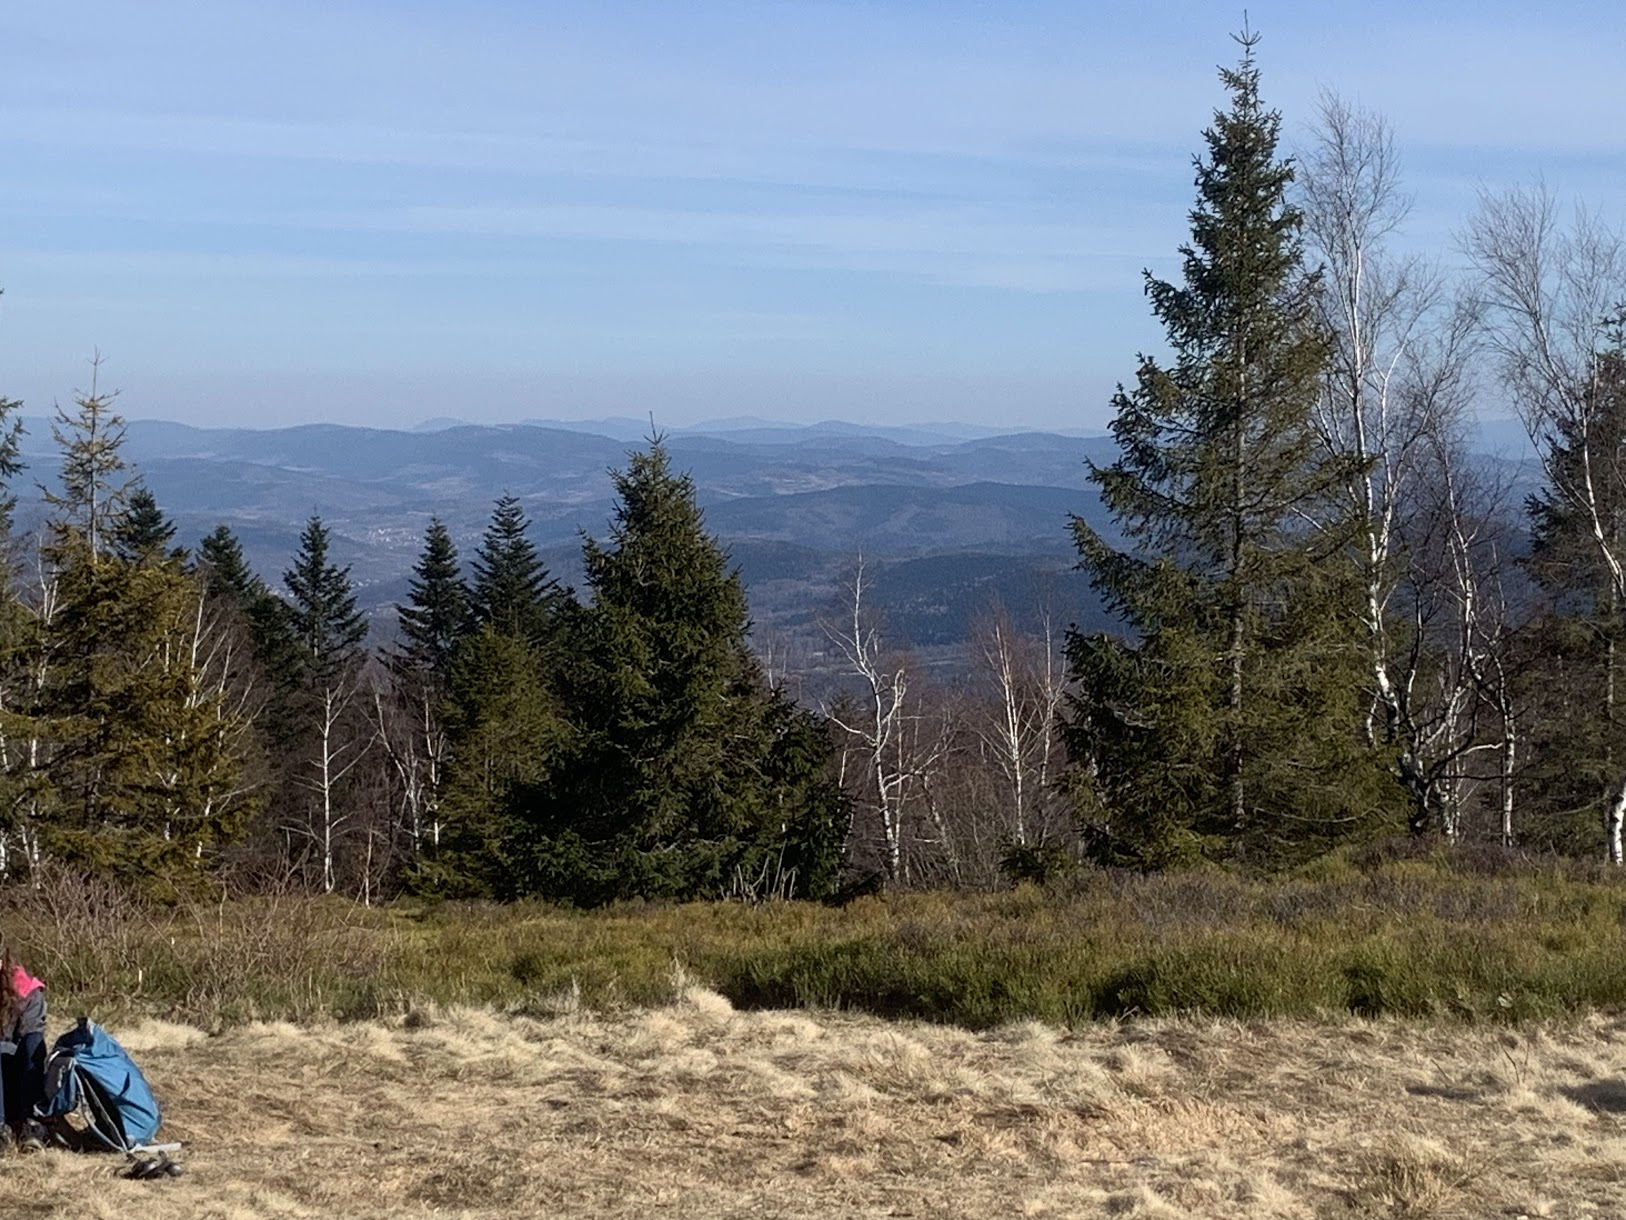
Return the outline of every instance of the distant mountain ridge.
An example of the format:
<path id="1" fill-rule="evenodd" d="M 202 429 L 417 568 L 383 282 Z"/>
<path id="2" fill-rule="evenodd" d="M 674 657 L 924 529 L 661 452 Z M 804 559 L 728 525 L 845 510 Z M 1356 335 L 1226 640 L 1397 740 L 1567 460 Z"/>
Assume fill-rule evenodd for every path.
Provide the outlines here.
<path id="1" fill-rule="evenodd" d="M 1067 571 L 1072 561 L 1067 514 L 1077 511 L 1105 529 L 1098 498 L 1087 480 L 1086 459 L 1108 460 L 1113 450 L 1107 438 L 946 426 L 876 427 L 831 421 L 800 427 L 747 419 L 674 430 L 665 438 L 676 466 L 692 478 L 709 527 L 733 551 L 751 590 L 753 615 L 763 627 L 805 629 L 837 598 L 845 572 L 863 554 L 903 641 L 949 643 L 971 613 L 968 590 L 1017 589 L 1036 571 Z M 518 495 L 533 522 L 532 538 L 564 580 L 576 579 L 581 534 L 606 535 L 615 503 L 609 471 L 621 467 L 649 430 L 620 435 L 533 422 L 473 426 L 447 417 L 414 431 L 319 423 L 278 429 L 202 428 L 166 421 L 130 420 L 124 451 L 189 546 L 224 522 L 239 535 L 250 563 L 274 586 L 293 558 L 300 530 L 313 513 L 324 518 L 337 562 L 350 565 L 363 601 L 387 629 L 432 515 L 444 520 L 467 561 L 500 494 Z M 29 420 L 22 451 L 34 477 L 50 482 L 60 461 L 47 421 Z M 1072 616 L 1094 617 L 1080 580 L 1061 581 L 1073 596 Z M 918 561 L 929 558 L 940 590 L 923 589 Z M 896 569 L 900 593 L 891 599 L 888 571 Z M 967 556 L 959 589 L 954 556 Z M 995 580 L 989 564 L 1009 570 Z"/>
<path id="2" fill-rule="evenodd" d="M 665 436 L 721 436 L 747 443 L 793 443 L 797 437 L 866 436 L 887 439 L 906 445 L 934 445 L 1023 433 L 1061 435 L 1077 437 L 1104 436 L 1102 430 L 1007 428 L 959 422 L 932 422 L 909 425 L 869 425 L 834 419 L 808 424 L 792 424 L 749 416 L 704 421 L 689 425 L 668 426 L 656 421 L 619 417 L 580 421 L 529 418 L 520 422 L 540 427 L 592 433 L 634 442 L 646 441 L 654 430 Z"/>
<path id="3" fill-rule="evenodd" d="M 1110 536 L 1115 529 L 1088 477 L 1088 462 L 1109 463 L 1116 453 L 1110 436 L 996 430 L 968 425 L 871 426 L 834 421 L 800 426 L 739 418 L 670 431 L 665 438 L 677 468 L 691 475 L 709 528 L 732 550 L 750 587 L 753 617 L 766 628 L 805 630 L 839 598 L 840 586 L 861 554 L 876 578 L 873 587 L 902 641 L 951 645 L 994 591 L 1008 604 L 1041 584 L 1057 598 L 1057 618 L 1097 626 L 1108 620 L 1075 564 L 1068 521 L 1075 513 Z M 332 531 L 334 558 L 351 566 L 362 600 L 388 630 L 431 516 L 443 519 L 467 562 L 499 494 L 518 495 L 533 522 L 533 538 L 562 579 L 576 580 L 581 535 L 606 536 L 615 503 L 610 475 L 648 435 L 648 421 L 601 421 L 610 433 L 542 421 L 477 426 L 446 417 L 416 431 L 318 423 L 278 429 L 202 428 L 166 421 L 130 420 L 124 452 L 178 528 L 178 541 L 191 546 L 222 522 L 238 533 L 250 563 L 275 587 L 297 549 L 298 532 L 313 513 Z M 60 461 L 48 421 L 30 419 L 21 447 L 29 478 L 52 482 Z M 1514 431 L 1506 420 L 1484 428 L 1485 449 L 1506 452 Z M 39 505 L 24 494 L 18 513 L 21 528 L 39 519 Z"/>

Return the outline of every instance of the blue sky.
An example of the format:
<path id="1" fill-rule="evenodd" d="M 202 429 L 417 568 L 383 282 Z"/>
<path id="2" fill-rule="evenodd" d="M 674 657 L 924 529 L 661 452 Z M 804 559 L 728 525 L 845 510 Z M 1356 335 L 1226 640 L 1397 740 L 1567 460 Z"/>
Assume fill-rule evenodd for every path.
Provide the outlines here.
<path id="1" fill-rule="evenodd" d="M 1190 158 L 1221 92 L 1214 66 L 1233 61 L 1241 10 L 1208 3 L 959 3 L 954 0 L 542 4 L 502 0 L 283 3 L 278 0 L 60 2 L 4 6 L 0 35 L 0 389 L 40 414 L 87 383 L 90 352 L 100 349 L 127 416 L 258 427 L 321 419 L 402 427 L 439 414 L 480 421 L 629 415 L 673 425 L 726 416 L 1102 427 L 1111 388 L 1160 337 L 1141 296 L 1141 268 L 1173 275 L 1191 196 Z M 1617 1 L 1549 4 L 1370 2 L 1250 4 L 1267 98 L 1299 139 L 1324 86 L 1385 114 L 1396 128 L 1416 204 L 1406 240 L 1445 258 L 1478 190 L 1537 180 L 1618 220 L 1626 197 L 1626 27 Z"/>

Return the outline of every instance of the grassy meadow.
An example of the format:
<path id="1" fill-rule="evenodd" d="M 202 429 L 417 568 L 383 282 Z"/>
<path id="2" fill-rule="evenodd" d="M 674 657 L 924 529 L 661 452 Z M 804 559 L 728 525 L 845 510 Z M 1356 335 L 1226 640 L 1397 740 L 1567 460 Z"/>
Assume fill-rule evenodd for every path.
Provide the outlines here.
<path id="1" fill-rule="evenodd" d="M 536 1017 L 579 1007 L 608 1011 L 668 1003 L 677 978 L 709 988 L 740 1009 L 830 1008 L 983 1030 L 1028 1020 L 1069 1028 L 1094 1020 L 1178 1016 L 1246 1019 L 1396 1017 L 1503 1023 L 1558 1018 L 1626 1006 L 1626 882 L 1602 867 L 1555 861 L 1378 851 L 1328 859 L 1294 876 L 1257 878 L 1222 872 L 1157 875 L 1082 871 L 1045 890 L 1028 886 L 1001 893 L 902 893 L 833 907 L 805 904 L 624 905 L 588 913 L 537 905 L 398 904 L 369 909 L 341 899 L 287 896 L 143 907 L 104 883 L 64 878 L 8 892 L 0 921 L 27 964 L 48 981 L 56 1013 L 87 1012 L 109 1022 L 148 1015 L 213 1031 L 254 1020 L 349 1020 L 403 1015 L 426 1004 L 474 1006 Z"/>
<path id="2" fill-rule="evenodd" d="M 848 1217 L 914 1215 L 1075 1217 L 1620 1216 L 1626 1180 L 1626 882 L 1593 866 L 1398 850 L 1333 858 L 1295 876 L 1077 874 L 1053 886 L 990 894 L 900 894 L 833 907 L 788 904 L 630 905 L 601 911 L 411 903 L 375 908 L 296 895 L 144 907 L 105 884 L 62 877 L 5 894 L 0 925 L 51 987 L 53 1033 L 82 1010 L 112 1027 L 144 1066 L 166 1108 L 165 1137 L 186 1141 L 183 1178 L 125 1182 L 109 1159 L 57 1151 L 0 1157 L 0 1215 L 282 1218 L 462 1215 Z"/>
<path id="3" fill-rule="evenodd" d="M 186 1141 L 180 1179 L 121 1181 L 110 1158 L 56 1151 L 0 1157 L 0 1216 L 105 1220 L 271 1220 L 542 1216 L 629 1220 L 660 1216 L 837 1220 L 850 1217 L 1129 1217 L 1143 1220 L 1371 1217 L 1619 1217 L 1626 1183 L 1626 1022 L 1611 1017 L 1499 1027 L 1352 1018 L 1334 1023 L 1186 1018 L 1094 1023 L 1069 1031 L 1030 1021 L 981 1032 L 839 1012 L 739 1011 L 715 992 L 689 985 L 662 1007 L 527 1017 L 478 1008 L 426 1006 L 403 1016 L 343 1022 L 253 1022 L 210 1036 L 193 1027 L 146 1019 L 120 1029 L 166 1106 L 165 1136 Z"/>

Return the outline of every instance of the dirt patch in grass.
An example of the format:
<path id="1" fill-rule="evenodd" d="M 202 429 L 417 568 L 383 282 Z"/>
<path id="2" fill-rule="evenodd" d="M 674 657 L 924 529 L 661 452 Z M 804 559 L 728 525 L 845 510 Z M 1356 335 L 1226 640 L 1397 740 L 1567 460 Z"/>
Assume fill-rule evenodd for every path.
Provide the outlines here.
<path id="1" fill-rule="evenodd" d="M 1066 1031 L 1031 1022 L 982 1033 L 831 1013 L 737 1012 L 716 994 L 692 987 L 673 1006 L 606 1016 L 577 1012 L 542 1020 L 468 1008 L 425 1009 L 388 1021 L 309 1025 L 252 1024 L 209 1037 L 183 1026 L 152 1023 L 119 1030 L 167 1105 L 166 1136 L 187 1141 L 183 1179 L 120 1181 L 111 1160 L 53 1152 L 0 1158 L 0 1215 L 8 1217 L 373 1217 L 549 1215 L 595 1217 L 1048 1217 L 1621 1216 L 1626 1162 L 1626 1021 L 1608 1018 L 1519 1029 L 1388 1023 L 1157 1021 L 1094 1025 Z"/>

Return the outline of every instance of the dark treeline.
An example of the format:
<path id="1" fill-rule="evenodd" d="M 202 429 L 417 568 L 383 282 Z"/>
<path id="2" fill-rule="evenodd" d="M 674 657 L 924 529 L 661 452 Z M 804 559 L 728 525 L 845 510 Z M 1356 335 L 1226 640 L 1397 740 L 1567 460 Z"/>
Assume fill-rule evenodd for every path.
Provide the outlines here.
<path id="1" fill-rule="evenodd" d="M 0 817 L 0 868 L 15 878 L 50 862 L 114 876 L 163 895 L 219 879 L 247 888 L 290 884 L 369 899 L 409 888 L 450 896 L 511 898 L 532 893 L 588 905 L 631 896 L 681 898 L 735 893 L 825 897 L 836 887 L 849 809 L 836 782 L 827 726 L 772 687 L 749 647 L 744 588 L 704 529 L 688 479 L 673 473 L 658 440 L 615 476 L 620 503 L 608 543 L 586 542 L 588 599 L 556 585 L 539 561 L 519 502 L 501 498 L 465 579 L 451 539 L 438 521 L 429 526 L 396 643 L 372 654 L 348 572 L 330 560 L 328 529 L 313 516 L 278 594 L 246 566 L 238 541 L 224 524 L 190 553 L 173 545 L 174 529 L 119 455 L 123 423 L 94 388 L 58 419 L 62 490 L 44 493 L 52 516 L 44 536 L 17 547 L 6 598 L 3 692 L 4 812 Z M 18 475 L 16 404 L 8 402 L 0 471 Z"/>
<path id="2" fill-rule="evenodd" d="M 122 424 L 96 385 L 56 419 L 62 466 L 40 537 L 10 540 L 0 620 L 0 873 L 15 879 L 52 862 L 122 877 L 160 894 L 221 881 L 242 888 L 294 885 L 369 899 L 410 891 L 454 897 L 544 897 L 586 905 L 633 897 L 829 897 L 868 886 L 987 886 L 1091 864 L 1156 869 L 1206 862 L 1266 869 L 1292 866 L 1355 841 L 1404 833 L 1622 860 L 1626 749 L 1618 706 L 1626 589 L 1626 268 L 1618 236 L 1584 212 L 1568 223 L 1545 191 L 1488 192 L 1458 237 L 1459 271 L 1397 253 L 1407 204 L 1385 123 L 1329 96 L 1298 160 L 1279 150 L 1281 118 L 1262 103 L 1251 35 L 1195 163 L 1197 195 L 1178 279 L 1145 278 L 1167 354 L 1145 357 L 1114 400 L 1118 460 L 1091 473 L 1118 529 L 1111 539 L 1074 520 L 1079 559 L 1124 626 L 1116 633 L 1068 632 L 1037 607 L 1037 636 L 991 604 L 971 643 L 967 676 L 945 683 L 885 644 L 860 564 L 824 628 L 846 682 L 815 709 L 792 697 L 799 676 L 769 640 L 751 638 L 744 588 L 657 438 L 613 476 L 619 505 L 607 540 L 584 539 L 585 589 L 561 588 L 537 557 L 522 503 L 504 495 L 472 556 L 431 522 L 392 643 L 372 651 L 347 571 L 331 562 L 327 528 L 313 516 L 278 589 L 250 569 L 226 525 L 188 550 L 120 455 Z M 1473 414 L 1510 408 L 1526 420 L 1541 470 L 1469 455 Z M 18 483 L 18 403 L 0 402 L 0 477 Z"/>

